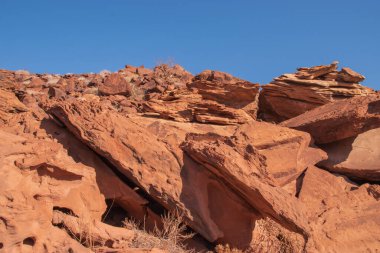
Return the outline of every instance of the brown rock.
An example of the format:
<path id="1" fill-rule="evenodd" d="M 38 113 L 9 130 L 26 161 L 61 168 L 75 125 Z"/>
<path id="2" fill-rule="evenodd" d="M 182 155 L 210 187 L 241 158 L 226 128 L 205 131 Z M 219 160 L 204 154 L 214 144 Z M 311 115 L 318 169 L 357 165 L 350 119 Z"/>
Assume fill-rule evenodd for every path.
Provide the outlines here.
<path id="1" fill-rule="evenodd" d="M 0 111 L 4 112 L 4 113 L 23 112 L 29 111 L 28 110 L 24 104 L 19 101 L 17 97 L 13 93 L 3 90 L 0 89 Z"/>
<path id="2" fill-rule="evenodd" d="M 105 108 L 82 102 L 69 105 L 56 105 L 51 111 L 79 138 L 102 156 L 112 162 L 115 166 L 164 207 L 170 210 L 177 208 L 183 211 L 189 225 L 210 241 L 215 241 L 219 243 L 228 243 L 241 248 L 248 248 L 252 242 L 252 233 L 254 224 L 249 221 L 263 218 L 263 214 L 269 212 L 278 217 L 281 207 L 273 211 L 271 205 L 263 204 L 265 211 L 257 211 L 263 213 L 258 215 L 244 197 L 236 193 L 235 188 L 226 187 L 224 183 L 219 181 L 219 174 L 206 170 L 191 159 L 179 148 L 181 142 L 185 140 L 186 134 L 190 132 L 201 134 L 213 132 L 223 135 L 230 135 L 236 127 L 215 126 L 173 122 L 157 119 L 143 118 L 131 115 L 127 118 Z M 295 142 L 299 142 L 300 146 L 300 157 L 304 157 L 310 151 L 307 147 L 307 137 L 305 141 L 301 139 L 293 138 Z M 269 186 L 263 186 L 265 198 L 273 198 L 274 193 Z M 288 131 L 296 133 L 297 131 L 288 129 Z M 249 170 L 248 164 L 243 170 Z M 298 133 L 303 137 L 308 134 Z M 286 225 L 295 230 L 294 226 Z M 282 190 L 277 188 L 276 192 Z M 284 192 L 288 198 L 288 194 Z M 287 199 L 287 203 L 291 204 Z"/>
<path id="3" fill-rule="evenodd" d="M 0 69 L 0 88 L 5 89 L 13 89 L 15 86 L 16 80 L 15 75 L 13 71 L 11 71 Z"/>
<path id="4" fill-rule="evenodd" d="M 259 105 L 260 108 L 259 117 L 267 121 L 280 122 L 297 116 L 305 112 L 320 106 L 335 101 L 360 96 L 364 96 L 375 93 L 372 89 L 363 86 L 357 83 L 365 78 L 361 75 L 347 68 L 343 68 L 341 72 L 337 73 L 336 68 L 336 63 L 324 66 L 318 66 L 310 68 L 300 68 L 298 72 L 294 74 L 285 74 L 275 79 L 269 84 L 262 86 L 262 90 L 260 94 Z"/>
<path id="5" fill-rule="evenodd" d="M 105 79 L 103 84 L 99 85 L 99 93 L 103 95 L 122 95 L 129 96 L 131 93 L 131 88 L 129 83 L 120 75 L 116 73 L 114 73 L 110 75 Z"/>
<path id="6" fill-rule="evenodd" d="M 143 104 L 144 108 L 144 112 L 153 113 L 162 118 L 183 122 L 191 122 L 208 123 L 222 125 L 226 125 L 241 124 L 253 119 L 249 115 L 242 110 L 237 110 L 218 103 L 214 101 L 204 100 L 196 94 L 188 92 L 184 92 L 179 94 L 177 99 L 172 100 L 161 97 L 158 99 L 151 99 Z"/>
<path id="7" fill-rule="evenodd" d="M 205 71 L 194 77 L 194 81 L 186 86 L 194 92 L 201 95 L 204 100 L 211 100 L 235 109 L 241 109 L 248 113 L 251 117 L 255 119 L 257 114 L 257 98 L 259 91 L 259 85 L 236 78 L 226 73 L 215 71 Z"/>
<path id="8" fill-rule="evenodd" d="M 66 96 L 65 92 L 60 89 L 52 87 L 50 87 L 48 91 L 48 94 L 50 98 L 64 98 Z"/>
<path id="9" fill-rule="evenodd" d="M 296 69 L 298 70 L 295 75 L 297 78 L 302 79 L 309 79 L 309 80 L 318 78 L 319 77 L 327 74 L 337 70 L 338 61 L 337 63 L 336 61 L 329 65 L 323 65 L 311 67 L 303 67 Z"/>
<path id="10" fill-rule="evenodd" d="M 363 81 L 364 81 L 365 77 L 358 73 L 354 71 L 349 68 L 342 68 L 342 69 L 339 73 L 337 78 L 342 81 L 346 82 L 350 82 L 357 83 Z"/>
<path id="11" fill-rule="evenodd" d="M 380 95 L 369 95 L 364 97 L 361 96 L 346 100 L 338 101 L 320 107 L 289 120 L 281 123 L 281 125 L 310 133 L 318 144 L 329 143 L 355 136 L 368 130 L 380 127 Z"/>
<path id="12" fill-rule="evenodd" d="M 18 112 L 23 112 L 28 111 L 27 107 L 22 103 L 19 101 L 17 97 L 13 93 L 3 90 L 0 89 L 0 119 L 1 121 L 6 122 L 10 117 L 9 113 Z"/>
<path id="13" fill-rule="evenodd" d="M 72 238 L 70 232 L 53 225 L 52 221 L 55 211 L 60 210 L 70 214 L 81 220 L 93 220 L 100 224 L 101 219 L 106 210 L 105 198 L 113 200 L 136 217 L 144 218 L 147 210 L 146 206 L 147 202 L 121 181 L 103 161 L 92 151 L 64 129 L 58 126 L 51 119 L 43 118 L 44 114 L 32 108 L 30 112 L 14 113 L 9 109 L 6 113 L 9 120 L 0 128 L 0 175 L 4 181 L 0 188 L 0 241 L 2 248 L 6 252 L 23 252 L 29 250 L 33 252 L 67 252 L 71 250 L 78 252 L 90 252 L 78 242 Z"/>
<path id="14" fill-rule="evenodd" d="M 302 207 L 298 205 L 297 200 L 289 195 L 278 187 L 269 186 L 265 181 L 270 182 L 265 172 L 266 167 L 264 162 L 265 158 L 259 154 L 257 150 L 252 146 L 247 146 L 244 151 L 240 149 L 236 150 L 234 143 L 227 139 L 216 135 L 208 134 L 204 135 L 189 135 L 187 140 L 182 147 L 188 155 L 220 178 L 230 187 L 239 193 L 253 210 L 254 212 L 259 214 L 256 219 L 269 216 L 290 230 L 301 234 L 307 236 L 308 233 Z"/>
<path id="15" fill-rule="evenodd" d="M 141 75 L 145 76 L 143 75 L 148 75 L 152 73 L 153 71 L 150 69 L 143 67 L 145 66 L 141 66 L 137 68 L 136 71 L 137 74 Z"/>
<path id="16" fill-rule="evenodd" d="M 239 228 L 245 231 L 252 231 L 252 227 L 246 222 L 255 214 L 249 214 L 239 198 L 232 192 L 220 185 L 211 174 L 201 171 L 195 163 L 185 156 L 179 146 L 181 141 L 185 139 L 186 132 L 204 133 L 210 131 L 224 133 L 227 129 L 229 133 L 233 128 L 184 124 L 173 122 L 165 123 L 161 120 L 134 117 L 126 118 L 110 110 L 102 109 L 97 106 L 83 102 L 70 105 L 60 105 L 53 108 L 52 113 L 60 119 L 74 134 L 102 156 L 108 160 L 139 187 L 150 195 L 164 207 L 170 210 L 177 209 L 184 211 L 190 226 L 211 241 L 220 240 L 225 241 L 229 238 L 238 236 L 231 226 L 239 224 Z M 228 210 L 220 212 L 222 203 L 230 203 L 237 209 L 229 212 L 231 223 L 225 224 L 225 218 Z M 212 204 L 208 202 L 209 196 L 215 198 L 222 191 L 226 197 L 222 201 L 216 201 Z M 235 240 L 235 244 L 248 246 L 250 242 L 248 233 L 246 238 Z M 218 213 L 212 220 L 210 215 Z"/>
<path id="17" fill-rule="evenodd" d="M 380 227 L 380 219 L 378 214 L 380 206 L 380 202 L 375 198 L 369 194 L 370 188 L 366 185 L 358 186 L 343 177 L 336 176 L 320 169 L 311 166 L 306 172 L 303 181 L 302 187 L 299 194 L 300 200 L 309 208 L 309 220 L 312 231 L 306 248 L 306 252 L 375 252 L 380 249 L 378 232 Z"/>
<path id="18" fill-rule="evenodd" d="M 343 174 L 353 179 L 369 181 L 380 182 L 380 128 L 376 128 L 360 134 L 359 135 L 321 146 L 328 153 L 328 159 L 319 163 L 319 165 L 335 173 Z"/>
<path id="19" fill-rule="evenodd" d="M 157 114 L 157 116 L 168 119 L 184 122 L 193 122 L 208 123 L 225 125 L 232 124 L 242 124 L 256 118 L 257 106 L 257 97 L 259 90 L 258 84 L 254 84 L 231 76 L 223 72 L 211 71 L 205 71 L 195 77 L 193 83 L 188 83 L 186 88 L 176 90 L 165 93 L 154 99 L 149 99 L 149 101 L 144 103 L 144 112 Z"/>

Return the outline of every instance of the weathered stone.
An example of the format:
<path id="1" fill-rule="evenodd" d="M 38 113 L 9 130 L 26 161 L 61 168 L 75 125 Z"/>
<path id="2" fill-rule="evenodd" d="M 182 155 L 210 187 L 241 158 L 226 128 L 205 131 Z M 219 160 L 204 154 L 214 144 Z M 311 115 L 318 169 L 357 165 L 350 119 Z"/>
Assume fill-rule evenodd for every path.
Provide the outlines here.
<path id="1" fill-rule="evenodd" d="M 312 230 L 306 249 L 307 252 L 368 252 L 375 251 L 380 249 L 379 238 L 380 219 L 378 214 L 380 206 L 380 202 L 375 198 L 369 194 L 370 188 L 366 185 L 358 186 L 343 177 L 334 175 L 326 171 L 313 167 L 309 167 L 305 174 L 299 196 L 300 199 L 308 209 L 309 223 Z"/>
<path id="2" fill-rule="evenodd" d="M 380 127 L 380 95 L 370 95 L 366 96 L 361 96 L 350 99 L 338 101 L 331 103 L 325 105 L 281 123 L 281 125 L 310 133 L 316 142 L 320 144 L 333 142 L 355 136 L 368 130 Z"/>
<path id="3" fill-rule="evenodd" d="M 353 179 L 360 180 L 364 180 L 368 182 L 380 182 L 380 128 L 376 128 L 360 134 L 359 135 L 331 143 L 323 145 L 320 147 L 328 153 L 328 159 L 319 163 L 319 165 L 333 172 L 345 175 Z"/>
<path id="4" fill-rule="evenodd" d="M 99 93 L 102 95 L 123 95 L 127 96 L 131 94 L 131 89 L 130 85 L 121 75 L 114 73 L 105 78 L 104 83 L 99 85 Z"/>
<path id="5" fill-rule="evenodd" d="M 319 66 L 308 68 L 299 68 L 297 73 L 293 74 L 285 74 L 275 79 L 269 84 L 262 86 L 262 90 L 260 94 L 259 103 L 259 118 L 263 119 L 267 121 L 280 122 L 297 116 L 303 113 L 328 103 L 358 96 L 364 96 L 375 93 L 372 89 L 363 86 L 357 83 L 365 79 L 363 76 L 347 68 L 343 68 L 341 72 L 337 73 L 336 70 L 337 65 L 334 62 L 333 64 L 324 66 Z"/>

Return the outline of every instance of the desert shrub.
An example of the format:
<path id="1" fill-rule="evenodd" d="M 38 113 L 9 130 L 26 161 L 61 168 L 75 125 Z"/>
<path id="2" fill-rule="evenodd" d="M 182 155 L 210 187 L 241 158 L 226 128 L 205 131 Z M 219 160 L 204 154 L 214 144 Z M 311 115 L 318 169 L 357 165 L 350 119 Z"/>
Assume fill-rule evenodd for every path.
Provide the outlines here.
<path id="1" fill-rule="evenodd" d="M 127 228 L 134 231 L 136 235 L 130 243 L 130 248 L 156 248 L 160 249 L 165 250 L 171 253 L 187 253 L 192 251 L 185 249 L 184 241 L 193 237 L 194 234 L 186 232 L 186 227 L 183 222 L 183 215 L 177 211 L 175 212 L 170 212 L 163 216 L 162 217 L 162 221 L 163 225 L 161 229 L 156 226 L 152 232 L 145 231 L 144 224 L 139 223 L 132 219 L 125 220 L 124 225 Z"/>
<path id="2" fill-rule="evenodd" d="M 129 83 L 130 87 L 130 97 L 136 100 L 141 100 L 143 99 L 145 94 L 144 90 L 139 87 L 136 83 L 132 82 Z"/>
<path id="3" fill-rule="evenodd" d="M 83 216 L 79 218 L 78 217 L 78 222 L 74 224 L 71 224 L 71 226 L 63 225 L 65 230 L 67 231 L 72 238 L 76 240 L 84 246 L 90 248 L 91 250 L 95 250 L 98 247 L 103 245 L 97 245 L 96 241 L 94 238 L 93 233 L 94 225 L 94 221 L 88 218 L 84 218 L 84 216 Z"/>
<path id="4" fill-rule="evenodd" d="M 259 219 L 256 223 L 255 233 L 254 238 L 254 242 L 252 248 L 249 252 L 269 252 L 290 253 L 301 252 L 303 251 L 304 241 L 303 237 L 299 234 L 291 232 L 282 227 L 272 220 L 268 218 L 260 220 Z"/>

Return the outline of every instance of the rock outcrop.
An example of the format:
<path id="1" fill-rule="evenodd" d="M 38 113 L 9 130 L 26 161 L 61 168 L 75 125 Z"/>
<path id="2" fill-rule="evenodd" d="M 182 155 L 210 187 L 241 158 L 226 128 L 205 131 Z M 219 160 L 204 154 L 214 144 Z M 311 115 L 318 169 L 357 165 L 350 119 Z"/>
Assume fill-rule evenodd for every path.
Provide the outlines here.
<path id="1" fill-rule="evenodd" d="M 188 83 L 186 88 L 179 89 L 163 94 L 155 99 L 151 99 L 144 104 L 144 111 L 150 115 L 178 121 L 185 122 L 195 122 L 225 125 L 234 124 L 242 124 L 256 118 L 257 112 L 257 100 L 259 89 L 258 84 L 254 84 L 234 77 L 226 73 L 207 70 L 196 76 L 191 83 Z"/>
<path id="2" fill-rule="evenodd" d="M 269 84 L 262 86 L 262 90 L 260 94 L 260 105 L 259 118 L 267 121 L 276 122 L 280 122 L 297 116 L 305 112 L 330 102 L 358 96 L 365 96 L 369 94 L 374 94 L 373 90 L 359 84 L 365 77 L 348 68 L 343 68 L 339 72 L 337 69 L 337 61 L 329 65 L 324 65 L 307 68 L 299 68 L 295 74 L 285 74 L 276 78 Z"/>
<path id="3" fill-rule="evenodd" d="M 332 172 L 346 175 L 347 176 L 356 180 L 371 182 L 380 182 L 380 128 L 376 128 L 346 139 L 327 144 L 321 146 L 322 149 L 326 151 L 328 155 L 328 159 L 320 163 L 319 166 L 327 169 Z"/>
<path id="4" fill-rule="evenodd" d="M 310 133 L 316 142 L 320 144 L 329 143 L 358 135 L 359 134 L 368 130 L 380 127 L 380 95 L 375 95 L 361 96 L 346 100 L 337 101 L 317 108 L 289 120 L 282 122 L 281 125 Z"/>
<path id="5" fill-rule="evenodd" d="M 310 226 L 313 228 L 312 235 L 306 249 L 307 252 L 369 252 L 378 250 L 379 246 L 379 234 L 377 229 L 380 225 L 380 219 L 378 215 L 378 211 L 380 207 L 380 202 L 370 194 L 371 186 L 366 184 L 360 186 L 350 182 L 347 178 L 335 175 L 323 170 L 313 167 L 307 169 L 303 179 L 302 186 L 299 193 L 299 200 L 308 206 Z"/>
<path id="6" fill-rule="evenodd" d="M 32 74 L 26 71 L 0 71 L 0 175 L 3 181 L 0 185 L 0 252 L 184 252 L 188 249 L 204 253 L 215 248 L 216 252 L 338 252 L 376 252 L 380 250 L 379 237 L 380 182 L 379 163 L 380 96 L 357 84 L 365 78 L 347 67 L 337 72 L 335 64 L 299 69 L 295 75 L 284 75 L 263 88 L 260 111 L 258 107 L 259 85 L 242 80 L 222 72 L 207 70 L 194 76 L 179 66 L 160 65 L 152 69 L 128 66 L 114 73 L 103 71 L 97 74 L 68 74 L 64 75 Z M 271 121 L 280 121 L 298 115 L 277 125 L 257 120 L 258 110 Z"/>

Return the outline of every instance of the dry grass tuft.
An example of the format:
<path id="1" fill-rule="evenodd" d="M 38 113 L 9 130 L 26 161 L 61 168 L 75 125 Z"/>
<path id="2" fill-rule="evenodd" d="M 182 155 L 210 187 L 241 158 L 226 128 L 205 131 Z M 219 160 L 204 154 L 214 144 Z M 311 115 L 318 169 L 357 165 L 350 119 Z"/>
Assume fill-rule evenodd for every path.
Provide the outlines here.
<path id="1" fill-rule="evenodd" d="M 68 226 L 64 224 L 64 227 L 69 234 L 73 238 L 79 242 L 84 246 L 89 248 L 92 250 L 94 250 L 99 247 L 104 246 L 99 244 L 95 239 L 93 235 L 94 225 L 94 221 L 82 217 L 78 219 L 78 223 L 74 224 L 71 224 L 71 226 Z"/>
<path id="2" fill-rule="evenodd" d="M 229 244 L 224 245 L 220 245 L 220 244 L 215 247 L 215 252 L 218 253 L 243 253 L 243 251 L 235 248 L 231 248 L 229 245 Z"/>
<path id="3" fill-rule="evenodd" d="M 140 88 L 137 84 L 133 82 L 129 82 L 130 88 L 130 98 L 132 98 L 139 101 L 144 99 L 145 94 L 144 90 Z"/>
<path id="4" fill-rule="evenodd" d="M 253 249 L 249 252 L 271 252 L 288 253 L 303 252 L 304 241 L 303 237 L 299 234 L 291 232 L 285 229 L 272 220 L 268 218 L 264 219 L 256 222 L 256 226 L 254 238 L 254 244 L 252 247 Z"/>
<path id="5" fill-rule="evenodd" d="M 186 232 L 186 227 L 183 222 L 183 215 L 177 211 L 175 212 L 170 212 L 162 217 L 163 226 L 161 230 L 156 226 L 152 232 L 146 231 L 142 224 L 138 223 L 132 219 L 128 219 L 124 221 L 125 227 L 135 232 L 135 236 L 129 246 L 132 248 L 156 248 L 164 250 L 171 253 L 189 253 L 193 251 L 185 249 L 184 241 L 193 237 L 194 234 Z"/>

